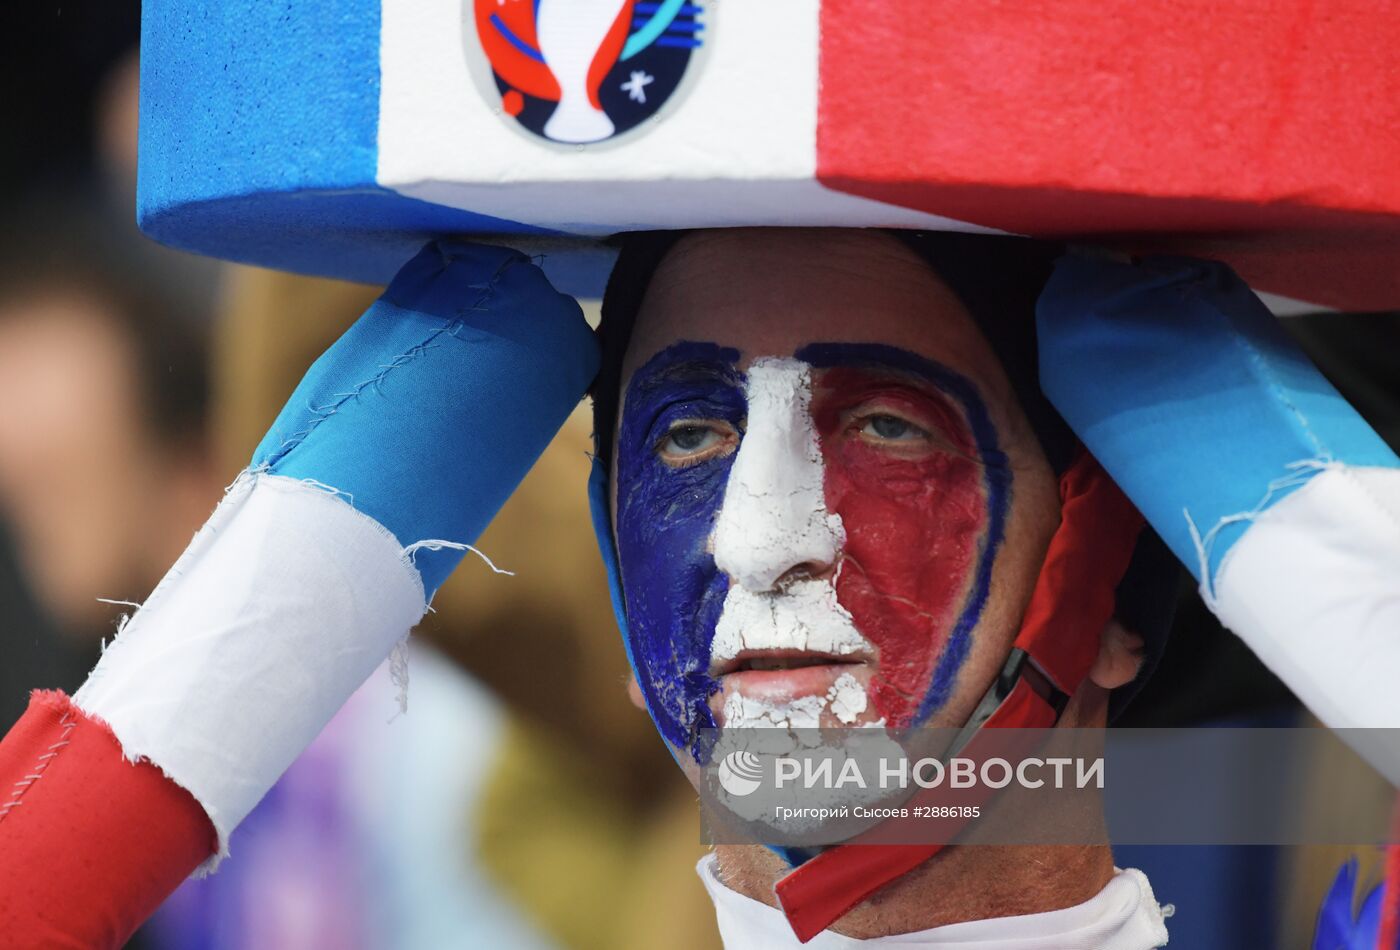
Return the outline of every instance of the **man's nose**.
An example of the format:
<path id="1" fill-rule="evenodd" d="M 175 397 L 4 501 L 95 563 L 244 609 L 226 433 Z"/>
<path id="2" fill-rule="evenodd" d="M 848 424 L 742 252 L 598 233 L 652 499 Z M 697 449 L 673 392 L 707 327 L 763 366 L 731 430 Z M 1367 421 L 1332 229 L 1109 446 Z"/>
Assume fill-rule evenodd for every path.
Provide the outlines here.
<path id="1" fill-rule="evenodd" d="M 753 592 L 772 591 L 798 576 L 818 577 L 831 572 L 845 539 L 840 519 L 825 509 L 822 456 L 810 413 L 810 367 L 800 361 L 788 359 L 760 359 L 750 367 L 748 378 L 748 424 L 733 464 L 711 543 L 717 566 L 737 584 Z"/>

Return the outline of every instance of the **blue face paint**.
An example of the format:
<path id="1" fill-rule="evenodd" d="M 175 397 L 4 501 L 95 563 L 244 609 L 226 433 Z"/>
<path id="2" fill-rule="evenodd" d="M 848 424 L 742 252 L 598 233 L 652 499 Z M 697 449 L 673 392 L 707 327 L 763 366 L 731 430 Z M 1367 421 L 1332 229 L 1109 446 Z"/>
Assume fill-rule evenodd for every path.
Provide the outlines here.
<path id="1" fill-rule="evenodd" d="M 716 726 L 706 700 L 718 687 L 708 673 L 711 642 L 729 584 L 706 549 L 732 463 L 733 454 L 677 469 L 665 464 L 656 451 L 673 424 L 688 419 L 721 419 L 741 431 L 746 409 L 742 375 L 737 369 L 738 351 L 711 344 L 681 342 L 657 354 L 635 373 L 627 390 L 617 445 L 616 533 L 630 652 L 645 700 L 662 735 L 671 744 L 700 756 L 696 743 L 700 730 Z"/>

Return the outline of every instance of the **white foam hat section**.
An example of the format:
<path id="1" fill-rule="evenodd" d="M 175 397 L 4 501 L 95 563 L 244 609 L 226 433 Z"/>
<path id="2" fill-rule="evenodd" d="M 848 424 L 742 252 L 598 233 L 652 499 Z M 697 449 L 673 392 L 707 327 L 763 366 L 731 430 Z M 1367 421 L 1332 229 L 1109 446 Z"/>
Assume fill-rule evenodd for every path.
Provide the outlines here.
<path id="1" fill-rule="evenodd" d="M 381 3 L 379 124 L 376 180 L 383 187 L 407 197 L 577 235 L 600 235 L 647 228 L 746 226 L 756 224 L 882 226 L 992 232 L 988 228 L 831 190 L 816 181 L 820 4 L 812 0 L 763 0 L 717 3 L 707 9 L 709 28 L 724 40 L 707 45 L 704 79 L 675 94 L 665 117 L 624 147 L 546 147 L 504 122 L 481 88 L 494 89 L 488 76 L 476 77 L 464 44 L 476 44 L 469 5 L 459 0 L 385 0 Z M 617 5 L 606 0 L 567 0 L 541 8 L 540 41 L 573 64 L 580 36 L 568 36 L 570 20 L 594 20 Z M 585 128 L 590 119 L 561 105 L 558 121 Z M 564 89 L 566 100 L 583 103 L 578 93 Z M 554 40 L 555 31 L 565 35 L 561 50 Z"/>
<path id="2" fill-rule="evenodd" d="M 1239 635 L 1324 723 L 1334 728 L 1394 729 L 1400 726 L 1400 468 L 1350 467 L 1332 462 L 1301 487 L 1259 514 L 1222 560 L 1211 591 L 1203 591 L 1224 624 Z M 1400 782 L 1400 742 L 1387 751 L 1359 749 L 1394 781 Z"/>
<path id="3" fill-rule="evenodd" d="M 200 802 L 218 833 L 220 849 L 209 867 L 226 855 L 229 835 L 337 711 L 420 619 L 426 606 L 421 579 L 389 531 L 323 487 L 279 476 L 244 474 L 143 606 L 126 624 L 73 700 L 81 709 L 109 724 L 129 759 L 147 758 Z"/>

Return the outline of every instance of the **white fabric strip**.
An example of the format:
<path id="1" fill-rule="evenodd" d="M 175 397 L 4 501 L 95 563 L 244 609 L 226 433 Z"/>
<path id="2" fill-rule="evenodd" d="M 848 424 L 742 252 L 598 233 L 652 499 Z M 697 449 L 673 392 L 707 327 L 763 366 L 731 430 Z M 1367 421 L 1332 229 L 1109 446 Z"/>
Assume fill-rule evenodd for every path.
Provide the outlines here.
<path id="1" fill-rule="evenodd" d="M 1322 721 L 1334 728 L 1400 727 L 1400 691 L 1395 684 L 1400 673 L 1400 469 L 1354 468 L 1333 464 L 1259 515 L 1222 560 L 1215 581 L 1216 612 L 1224 624 L 1237 633 Z M 1394 781 L 1400 781 L 1400 747 L 1386 751 L 1358 749 Z"/>
<path id="2" fill-rule="evenodd" d="M 423 615 L 426 602 L 420 577 L 390 532 L 324 488 L 285 477 L 244 473 L 144 605 L 124 627 L 73 700 L 82 710 L 109 723 L 128 758 L 146 757 L 202 804 L 219 835 L 220 850 L 210 866 L 226 855 L 229 835 L 284 771 Z"/>
<path id="3" fill-rule="evenodd" d="M 1167 945 L 1168 935 L 1163 919 L 1173 911 L 1159 907 L 1147 878 L 1138 869 L 1119 870 L 1100 893 L 1082 904 L 1050 912 L 966 922 L 864 941 L 825 930 L 807 943 L 800 945 L 781 911 L 729 889 L 719 878 L 714 853 L 700 860 L 697 870 L 715 906 L 721 937 L 727 950 L 752 948 L 806 950 L 852 950 L 863 947 L 886 949 L 934 947 L 946 950 L 1147 950 Z"/>

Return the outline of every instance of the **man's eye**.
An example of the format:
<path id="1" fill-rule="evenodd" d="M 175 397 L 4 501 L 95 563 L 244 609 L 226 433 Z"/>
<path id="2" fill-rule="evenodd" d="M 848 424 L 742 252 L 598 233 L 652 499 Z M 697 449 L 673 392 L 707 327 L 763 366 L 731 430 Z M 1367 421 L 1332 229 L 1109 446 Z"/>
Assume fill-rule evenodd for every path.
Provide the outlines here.
<path id="1" fill-rule="evenodd" d="M 893 415 L 881 414 L 868 417 L 859 434 L 883 441 L 900 442 L 909 442 L 928 438 L 928 433 L 908 421 Z"/>
<path id="2" fill-rule="evenodd" d="M 723 430 L 712 424 L 686 422 L 675 425 L 666 434 L 658 446 L 659 453 L 664 460 L 674 464 L 681 463 L 697 462 L 714 455 L 730 441 L 731 434 L 727 429 Z"/>
<path id="3" fill-rule="evenodd" d="M 718 435 L 711 429 L 702 426 L 688 425 L 671 430 L 667 438 L 666 447 L 671 450 L 681 452 L 696 452 L 708 447 L 718 440 Z"/>

